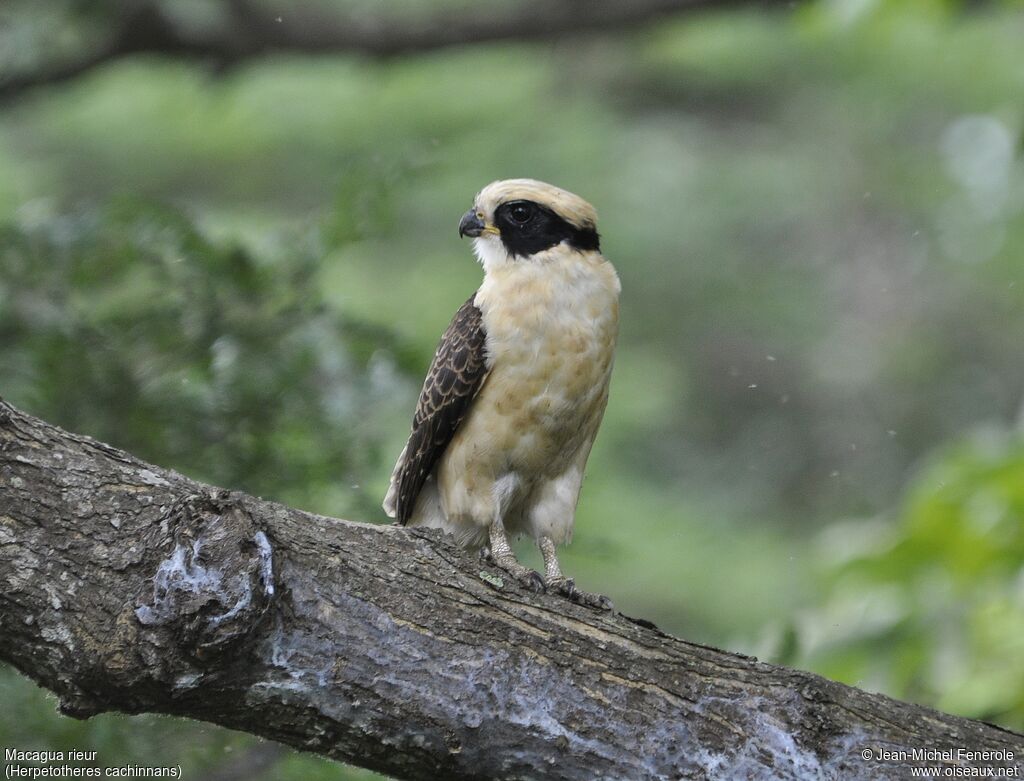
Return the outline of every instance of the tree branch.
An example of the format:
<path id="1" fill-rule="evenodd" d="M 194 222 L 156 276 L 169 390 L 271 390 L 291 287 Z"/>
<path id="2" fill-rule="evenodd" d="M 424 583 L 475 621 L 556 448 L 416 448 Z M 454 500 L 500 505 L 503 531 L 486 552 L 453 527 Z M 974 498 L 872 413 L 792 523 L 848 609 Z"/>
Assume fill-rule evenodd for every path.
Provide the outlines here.
<path id="1" fill-rule="evenodd" d="M 613 613 L 594 612 L 554 596 L 530 594 L 434 533 L 334 520 L 197 483 L 88 438 L 70 434 L 0 402 L 0 657 L 59 695 L 63 712 L 80 718 L 110 710 L 166 713 L 206 720 L 407 779 L 560 778 L 905 779 L 911 766 L 942 763 L 913 761 L 912 750 L 959 750 L 1003 752 L 997 758 L 960 762 L 973 767 L 1020 767 L 1024 735 L 839 685 L 808 673 L 773 666 L 667 636 L 648 624 Z M 863 761 L 865 749 L 909 752 L 903 760 Z"/>
<path id="2" fill-rule="evenodd" d="M 271 14 L 250 0 L 226 0 L 228 22 L 212 30 L 194 30 L 176 26 L 161 10 L 156 0 L 137 0 L 124 13 L 106 42 L 74 59 L 0 79 L 0 101 L 11 100 L 34 88 L 63 83 L 106 63 L 142 53 L 211 62 L 221 69 L 273 52 L 315 55 L 346 53 L 380 58 L 416 54 L 456 46 L 511 40 L 542 41 L 587 33 L 614 32 L 645 25 L 670 15 L 740 5 L 792 5 L 786 0 L 588 0 L 537 0 L 515 3 L 498 13 L 479 3 L 470 10 L 411 20 L 381 16 L 341 18 L 307 6 L 297 10 L 293 5 L 282 15 Z"/>

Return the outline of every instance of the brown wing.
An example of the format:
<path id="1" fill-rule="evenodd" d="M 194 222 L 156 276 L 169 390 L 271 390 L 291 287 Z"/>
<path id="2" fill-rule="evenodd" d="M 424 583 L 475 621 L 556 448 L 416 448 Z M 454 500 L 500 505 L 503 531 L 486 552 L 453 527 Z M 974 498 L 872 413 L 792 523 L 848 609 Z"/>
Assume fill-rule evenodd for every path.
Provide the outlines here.
<path id="1" fill-rule="evenodd" d="M 389 494 L 385 501 L 385 509 L 402 524 L 407 523 L 411 516 L 419 493 L 426 479 L 445 450 L 468 411 L 486 376 L 485 334 L 480 310 L 474 305 L 474 295 L 458 310 L 444 334 L 425 379 L 414 416 L 411 435 L 392 475 Z"/>

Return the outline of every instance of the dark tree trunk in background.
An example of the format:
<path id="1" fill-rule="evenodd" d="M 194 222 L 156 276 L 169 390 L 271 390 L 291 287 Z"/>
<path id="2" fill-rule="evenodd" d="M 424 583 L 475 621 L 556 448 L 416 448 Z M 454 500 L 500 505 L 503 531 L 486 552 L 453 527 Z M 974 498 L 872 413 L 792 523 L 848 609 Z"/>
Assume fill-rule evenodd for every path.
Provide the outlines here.
<path id="1" fill-rule="evenodd" d="M 912 750 L 949 750 L 992 751 L 1005 758 L 960 761 L 964 766 L 1020 768 L 1024 736 L 830 682 L 817 676 L 679 640 L 619 614 L 594 612 L 557 597 L 527 593 L 494 570 L 433 534 L 329 519 L 205 486 L 88 438 L 71 434 L 0 403 L 0 657 L 59 695 L 63 712 L 81 718 L 108 710 L 169 713 L 209 721 L 407 779 L 553 778 L 566 779 L 626 778 L 907 779 L 911 766 L 943 766 L 910 759 Z M 907 759 L 864 760 L 866 751 L 908 752 Z"/>
<path id="2" fill-rule="evenodd" d="M 140 54 L 209 62 L 219 71 L 275 52 L 306 56 L 347 54 L 378 58 L 418 54 L 452 47 L 506 41 L 548 41 L 585 34 L 622 32 L 672 16 L 704 10 L 761 5 L 792 9 L 795 0 L 560 0 L 524 0 L 496 8 L 483 4 L 445 10 L 432 16 L 411 18 L 386 13 L 379 16 L 331 13 L 319 4 L 290 2 L 276 5 L 255 0 L 225 0 L 222 22 L 203 27 L 177 24 L 157 0 L 127 0 L 121 13 L 109 14 L 108 37 L 90 50 L 27 70 L 0 75 L 0 101 L 17 97 L 34 88 L 66 82 L 107 63 Z"/>

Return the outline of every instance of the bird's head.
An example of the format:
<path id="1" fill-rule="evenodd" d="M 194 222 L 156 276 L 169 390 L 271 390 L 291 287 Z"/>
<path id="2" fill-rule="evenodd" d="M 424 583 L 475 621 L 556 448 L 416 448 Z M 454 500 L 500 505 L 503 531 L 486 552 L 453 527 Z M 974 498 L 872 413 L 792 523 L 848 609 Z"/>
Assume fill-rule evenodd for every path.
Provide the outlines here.
<path id="1" fill-rule="evenodd" d="M 599 237 L 596 227 L 596 212 L 592 206 L 577 195 L 546 183 L 530 179 L 512 179 L 493 182 L 482 189 L 475 198 L 473 206 L 461 219 L 458 234 L 475 238 L 474 249 L 486 269 L 495 264 L 531 258 L 556 247 L 582 252 L 599 251 Z"/>

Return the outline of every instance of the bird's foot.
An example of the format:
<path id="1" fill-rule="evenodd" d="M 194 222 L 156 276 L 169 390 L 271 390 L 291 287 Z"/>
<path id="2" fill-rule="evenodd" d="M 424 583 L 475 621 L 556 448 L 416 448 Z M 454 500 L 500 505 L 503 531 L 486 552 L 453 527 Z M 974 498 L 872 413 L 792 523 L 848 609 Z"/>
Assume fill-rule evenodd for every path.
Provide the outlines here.
<path id="1" fill-rule="evenodd" d="M 571 578 L 560 577 L 547 580 L 546 586 L 548 591 L 559 594 L 576 603 L 597 610 L 610 611 L 614 609 L 614 605 L 608 597 L 598 594 L 583 591 L 577 588 Z"/>
<path id="2" fill-rule="evenodd" d="M 495 556 L 488 548 L 484 548 L 481 554 L 487 561 L 507 573 L 528 590 L 536 592 L 545 592 L 545 584 L 539 573 L 527 567 L 518 561 L 513 555 Z"/>

